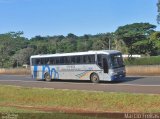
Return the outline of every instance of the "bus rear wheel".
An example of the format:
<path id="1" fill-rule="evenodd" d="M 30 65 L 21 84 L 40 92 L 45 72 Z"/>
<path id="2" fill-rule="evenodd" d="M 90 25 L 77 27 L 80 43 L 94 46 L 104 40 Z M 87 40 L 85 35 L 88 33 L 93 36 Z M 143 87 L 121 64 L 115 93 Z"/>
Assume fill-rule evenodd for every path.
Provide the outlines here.
<path id="1" fill-rule="evenodd" d="M 99 82 L 99 78 L 98 74 L 95 73 L 91 74 L 91 75 L 90 79 L 92 83 L 98 83 Z"/>
<path id="2" fill-rule="evenodd" d="M 50 77 L 49 73 L 45 73 L 44 77 L 45 81 L 51 82 L 49 81 L 51 81 L 51 77 Z"/>

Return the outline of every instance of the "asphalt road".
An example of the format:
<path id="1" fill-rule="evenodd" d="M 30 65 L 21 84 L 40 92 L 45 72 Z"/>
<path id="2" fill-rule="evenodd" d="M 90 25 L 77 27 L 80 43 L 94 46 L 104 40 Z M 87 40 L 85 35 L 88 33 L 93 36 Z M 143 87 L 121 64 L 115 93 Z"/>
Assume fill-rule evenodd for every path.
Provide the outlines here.
<path id="1" fill-rule="evenodd" d="M 126 81 L 120 82 L 101 82 L 97 84 L 91 83 L 90 81 L 68 80 L 55 80 L 51 82 L 39 81 L 37 81 L 31 78 L 31 76 L 27 76 L 9 75 L 0 75 L 0 85 L 10 85 L 28 87 L 35 87 L 42 88 L 59 89 L 63 89 L 80 90 L 95 91 L 114 92 L 120 92 L 135 93 L 160 94 L 160 76 L 145 77 L 133 76 L 126 77 Z"/>

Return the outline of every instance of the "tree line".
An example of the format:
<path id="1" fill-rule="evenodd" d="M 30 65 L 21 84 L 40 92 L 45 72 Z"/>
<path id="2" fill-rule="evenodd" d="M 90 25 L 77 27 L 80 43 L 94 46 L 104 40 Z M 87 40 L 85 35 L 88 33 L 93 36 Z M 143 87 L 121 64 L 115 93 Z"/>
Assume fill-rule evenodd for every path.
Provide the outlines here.
<path id="1" fill-rule="evenodd" d="M 94 35 L 86 34 L 82 36 L 77 36 L 72 33 L 70 33 L 66 36 L 61 35 L 55 36 L 36 36 L 30 39 L 23 37 L 23 32 L 12 32 L 1 34 L 0 35 L 0 67 L 2 68 L 13 67 L 21 66 L 24 64 L 29 64 L 29 59 L 31 55 L 40 54 L 45 54 L 64 53 L 85 51 L 92 50 L 108 50 L 110 49 L 115 50 L 119 50 L 123 53 L 132 55 L 133 54 L 138 54 L 150 56 L 155 56 L 160 54 L 160 33 L 159 31 L 155 31 L 156 26 L 148 23 L 134 23 L 118 27 L 118 28 L 115 32 L 109 33 L 103 33 Z"/>

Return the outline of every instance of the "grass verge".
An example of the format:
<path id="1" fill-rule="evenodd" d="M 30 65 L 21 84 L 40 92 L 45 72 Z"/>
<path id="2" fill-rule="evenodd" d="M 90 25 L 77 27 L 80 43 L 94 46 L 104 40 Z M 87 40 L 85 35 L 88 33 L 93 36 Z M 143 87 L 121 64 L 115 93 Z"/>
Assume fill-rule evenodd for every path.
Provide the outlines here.
<path id="1" fill-rule="evenodd" d="M 51 112 L 53 113 L 47 112 L 48 113 L 41 111 L 32 110 L 22 109 L 18 109 L 14 107 L 0 107 L 0 119 L 8 119 L 12 118 L 13 119 L 54 119 L 52 118 L 57 119 L 65 119 L 63 118 L 70 119 L 98 119 L 96 118 L 100 119 L 104 119 L 104 117 L 98 117 L 83 115 L 71 114 L 56 112 Z"/>
<path id="2" fill-rule="evenodd" d="M 26 109 L 20 108 L 9 106 L 0 106 L 0 113 L 45 113 L 42 111 L 38 111 L 33 109 L 33 110 Z"/>
<path id="3" fill-rule="evenodd" d="M 5 106 L 18 108 L 23 109 L 28 109 L 28 110 L 32 109 L 40 111 L 55 112 L 55 111 L 66 112 L 119 112 L 142 112 L 151 113 L 160 112 L 160 95 L 135 94 L 123 93 L 117 93 L 95 92 L 76 91 L 66 90 L 56 90 L 50 89 L 30 88 L 16 87 L 10 86 L 6 86 L 0 85 L 0 107 L 4 107 Z M 0 112 L 3 111 L 1 108 Z"/>
<path id="4" fill-rule="evenodd" d="M 98 119 L 96 118 L 100 119 L 104 119 L 104 117 L 97 117 L 84 115 L 70 114 L 58 112 L 46 112 L 48 113 L 41 111 L 37 111 L 32 109 L 32 110 L 23 109 L 19 109 L 15 107 L 0 107 L 0 119 L 8 119 L 12 118 L 13 119 L 54 119 L 52 118 L 57 119 L 65 119 L 63 118 L 72 119 Z"/>

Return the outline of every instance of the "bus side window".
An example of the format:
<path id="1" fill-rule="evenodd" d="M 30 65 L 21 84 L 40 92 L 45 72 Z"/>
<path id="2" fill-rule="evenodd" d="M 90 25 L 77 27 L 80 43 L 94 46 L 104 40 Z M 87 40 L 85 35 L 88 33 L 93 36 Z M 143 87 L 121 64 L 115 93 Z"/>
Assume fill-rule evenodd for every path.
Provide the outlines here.
<path id="1" fill-rule="evenodd" d="M 60 64 L 64 64 L 64 57 L 60 57 Z"/>
<path id="2" fill-rule="evenodd" d="M 45 58 L 41 58 L 41 64 L 44 65 L 46 64 Z"/>
<path id="3" fill-rule="evenodd" d="M 83 56 L 80 56 L 80 64 L 84 64 L 83 60 Z"/>
<path id="4" fill-rule="evenodd" d="M 71 64 L 75 64 L 75 56 L 71 56 Z"/>
<path id="5" fill-rule="evenodd" d="M 84 56 L 83 57 L 83 63 L 85 64 L 89 64 L 90 63 L 89 58 L 89 57 L 90 56 L 86 55 Z"/>
<path id="6" fill-rule="evenodd" d="M 76 64 L 80 64 L 81 62 L 80 56 L 76 56 Z"/>
<path id="7" fill-rule="evenodd" d="M 32 59 L 32 66 L 36 65 L 36 59 Z"/>
<path id="8" fill-rule="evenodd" d="M 89 65 L 91 62 L 91 55 L 89 55 L 87 56 L 88 60 Z"/>
<path id="9" fill-rule="evenodd" d="M 50 64 L 54 65 L 55 63 L 55 59 L 54 58 L 50 58 Z"/>
<path id="10" fill-rule="evenodd" d="M 68 64 L 67 63 L 67 57 L 64 57 L 64 65 Z"/>
<path id="11" fill-rule="evenodd" d="M 59 57 L 57 57 L 55 58 L 56 64 L 58 64 L 60 63 Z"/>
<path id="12" fill-rule="evenodd" d="M 49 58 L 45 58 L 45 66 L 46 64 L 49 65 L 50 63 L 50 62 Z"/>
<path id="13" fill-rule="evenodd" d="M 37 65 L 41 65 L 41 59 L 35 59 L 36 61 L 35 65 L 36 64 Z"/>
<path id="14" fill-rule="evenodd" d="M 66 65 L 70 64 L 70 58 L 71 57 L 67 56 L 65 57 L 64 58 L 64 64 Z"/>
<path id="15" fill-rule="evenodd" d="M 95 60 L 94 55 L 90 55 L 89 57 L 90 59 L 90 63 L 93 64 L 94 64 Z"/>
<path id="16" fill-rule="evenodd" d="M 89 63 L 94 64 L 95 62 L 95 55 L 90 55 L 88 56 L 89 60 Z"/>

